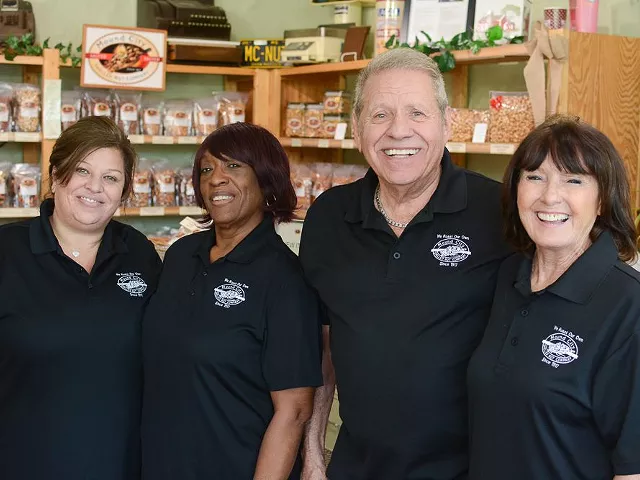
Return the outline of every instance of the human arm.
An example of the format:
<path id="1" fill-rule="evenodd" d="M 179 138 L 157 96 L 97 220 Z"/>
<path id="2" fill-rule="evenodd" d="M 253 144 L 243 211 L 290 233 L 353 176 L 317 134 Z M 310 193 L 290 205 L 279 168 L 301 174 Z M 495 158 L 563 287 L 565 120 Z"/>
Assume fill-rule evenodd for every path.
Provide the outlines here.
<path id="1" fill-rule="evenodd" d="M 305 423 L 310 419 L 313 406 L 314 388 L 306 387 L 271 392 L 271 396 L 274 406 L 274 414 L 263 438 L 255 472 L 254 480 L 284 480 L 288 479 L 297 455 Z"/>
<path id="2" fill-rule="evenodd" d="M 326 479 L 324 459 L 324 447 L 328 420 L 335 392 L 335 373 L 331 357 L 330 342 L 330 329 L 329 325 L 323 325 L 323 340 L 322 369 L 324 385 L 316 389 L 311 419 L 306 426 L 303 450 L 304 463 L 303 468 L 302 480 L 322 480 Z"/>

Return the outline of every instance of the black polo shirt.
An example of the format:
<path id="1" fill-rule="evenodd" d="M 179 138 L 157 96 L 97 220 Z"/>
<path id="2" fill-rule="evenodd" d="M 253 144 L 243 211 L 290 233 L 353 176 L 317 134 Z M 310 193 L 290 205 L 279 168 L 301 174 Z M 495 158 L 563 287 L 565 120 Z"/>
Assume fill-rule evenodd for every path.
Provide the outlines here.
<path id="1" fill-rule="evenodd" d="M 305 274 L 319 293 L 330 320 L 332 357 L 337 377 L 342 425 L 328 472 L 330 480 L 357 480 L 444 479 L 465 478 L 467 469 L 467 400 L 465 380 L 468 359 L 480 340 L 488 319 L 498 266 L 508 251 L 501 239 L 500 184 L 485 177 L 453 166 L 445 149 L 440 182 L 429 203 L 415 217 L 398 239 L 374 207 L 373 197 L 378 180 L 371 169 L 361 181 L 326 191 L 309 210 L 303 232 L 300 252 Z"/>
<path id="2" fill-rule="evenodd" d="M 305 283 L 298 260 L 276 233 L 271 218 L 267 218 L 229 254 L 213 263 L 209 262 L 209 250 L 215 243 L 215 231 L 208 231 L 191 235 L 176 242 L 167 252 L 158 292 L 151 303 L 145 318 L 143 341 L 145 380 L 143 416 L 143 478 L 150 480 L 240 480 L 253 478 L 262 439 L 274 413 L 270 392 L 302 387 L 315 387 L 322 384 L 319 307 L 314 293 Z M 298 478 L 300 466 L 298 462 L 290 478 Z"/>
<path id="3" fill-rule="evenodd" d="M 473 356 L 469 366 L 471 450 L 470 478 L 474 480 L 529 480 L 552 479 L 610 480 L 616 475 L 640 474 L 640 274 L 619 259 L 611 235 L 605 233 L 553 284 L 542 292 L 532 293 L 530 287 L 531 261 L 516 254 L 501 266 L 490 322 L 480 346 Z"/>
<path id="4" fill-rule="evenodd" d="M 42 203 L 40 217 L 0 227 L 0 477 L 4 480 L 64 479 L 69 480 L 131 480 L 139 478 L 139 431 L 141 400 L 141 367 L 140 334 L 143 311 L 156 286 L 161 264 L 152 245 L 140 232 L 112 220 L 107 226 L 97 254 L 95 265 L 90 274 L 63 253 L 52 230 L 49 219 L 54 207 L 52 199 Z"/>

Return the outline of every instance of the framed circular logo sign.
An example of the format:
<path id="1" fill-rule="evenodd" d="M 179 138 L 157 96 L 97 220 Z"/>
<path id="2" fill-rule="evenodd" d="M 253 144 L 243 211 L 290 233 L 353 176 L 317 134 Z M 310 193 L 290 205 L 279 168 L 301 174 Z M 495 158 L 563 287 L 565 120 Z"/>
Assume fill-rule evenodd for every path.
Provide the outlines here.
<path id="1" fill-rule="evenodd" d="M 161 30 L 84 25 L 83 34 L 83 49 L 81 69 L 81 85 L 91 87 L 102 87 L 144 90 L 165 90 L 166 60 L 166 32 Z"/>

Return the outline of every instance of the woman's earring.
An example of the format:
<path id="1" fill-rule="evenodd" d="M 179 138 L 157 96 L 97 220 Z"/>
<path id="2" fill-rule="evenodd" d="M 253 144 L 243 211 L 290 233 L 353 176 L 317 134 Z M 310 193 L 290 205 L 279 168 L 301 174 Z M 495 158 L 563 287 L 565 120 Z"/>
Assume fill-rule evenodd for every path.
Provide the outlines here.
<path id="1" fill-rule="evenodd" d="M 272 195 L 272 200 L 270 203 L 268 199 L 265 200 L 266 207 L 270 207 L 274 204 L 276 203 L 277 199 L 275 195 Z"/>

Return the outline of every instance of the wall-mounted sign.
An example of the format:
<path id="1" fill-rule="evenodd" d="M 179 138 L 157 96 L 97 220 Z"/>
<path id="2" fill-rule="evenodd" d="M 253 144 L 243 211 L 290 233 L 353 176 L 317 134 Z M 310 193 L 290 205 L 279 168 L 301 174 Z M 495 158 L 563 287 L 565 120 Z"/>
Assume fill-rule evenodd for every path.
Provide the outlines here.
<path id="1" fill-rule="evenodd" d="M 83 47 L 81 69 L 81 85 L 88 87 L 116 88 L 132 90 L 142 90 L 161 91 L 165 89 L 166 66 L 166 31 L 140 28 L 126 28 L 95 25 L 83 25 Z"/>

